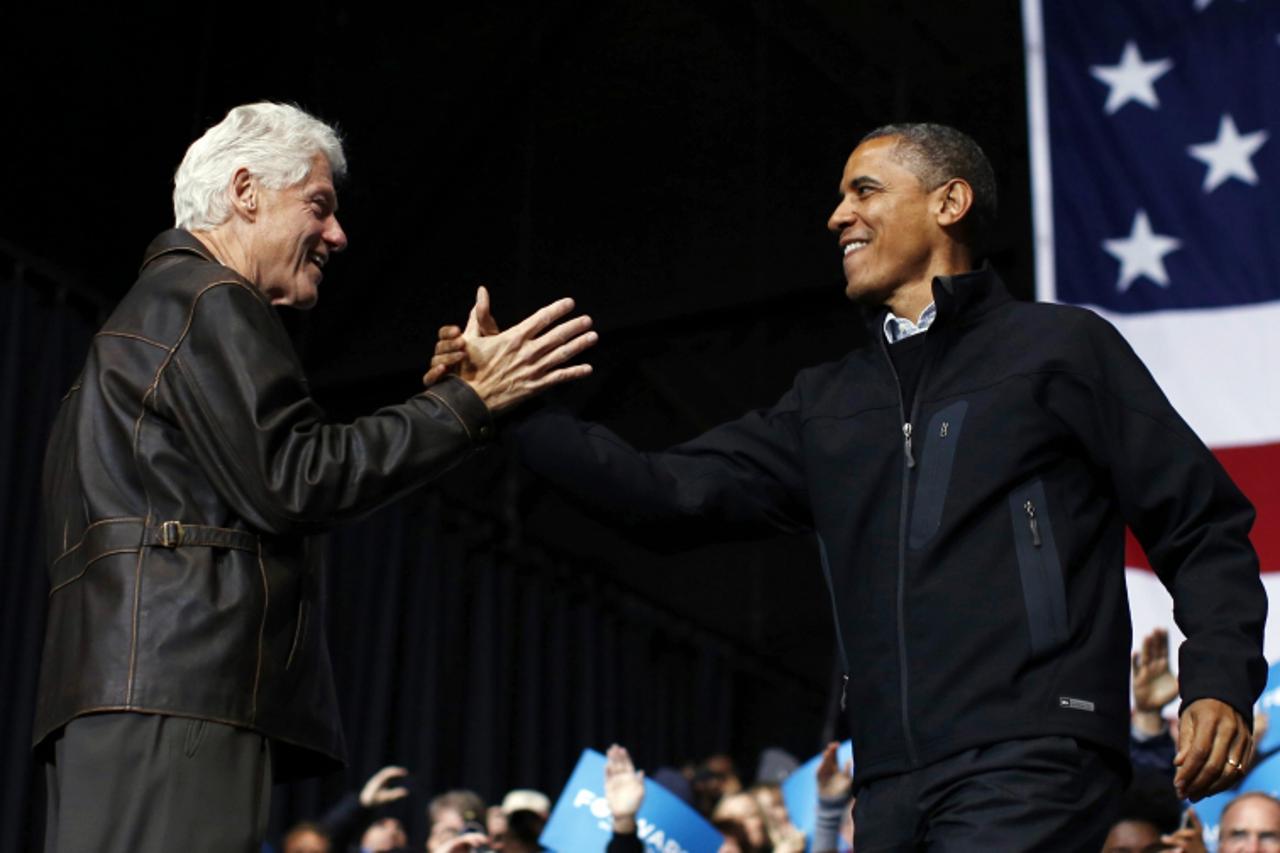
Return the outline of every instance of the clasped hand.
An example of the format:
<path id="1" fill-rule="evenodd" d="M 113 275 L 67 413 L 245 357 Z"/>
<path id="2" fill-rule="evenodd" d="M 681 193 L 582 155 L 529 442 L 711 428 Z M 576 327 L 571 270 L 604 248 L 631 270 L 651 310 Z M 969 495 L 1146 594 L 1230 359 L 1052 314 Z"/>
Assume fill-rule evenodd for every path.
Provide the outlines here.
<path id="1" fill-rule="evenodd" d="M 487 289 L 481 285 L 464 330 L 454 326 L 442 326 L 429 371 L 422 377 L 425 385 L 433 384 L 451 370 L 470 385 L 494 414 L 512 406 L 553 385 L 587 376 L 593 370 L 589 364 L 563 365 L 598 341 L 597 333 L 590 331 L 591 318 L 585 315 L 558 322 L 575 308 L 574 300 L 567 298 L 551 303 L 505 331 L 500 330 L 490 311 L 490 301 Z"/>

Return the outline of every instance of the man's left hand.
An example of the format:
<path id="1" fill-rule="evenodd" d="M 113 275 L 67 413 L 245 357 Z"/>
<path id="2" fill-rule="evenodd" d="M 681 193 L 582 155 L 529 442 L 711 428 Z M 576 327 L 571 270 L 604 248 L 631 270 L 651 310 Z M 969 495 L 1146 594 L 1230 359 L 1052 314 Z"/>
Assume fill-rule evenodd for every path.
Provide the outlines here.
<path id="1" fill-rule="evenodd" d="M 1240 782 L 1253 757 L 1253 739 L 1241 715 L 1228 704 L 1212 698 L 1202 698 L 1191 703 L 1181 714 L 1178 738 L 1178 751 L 1172 763 L 1178 768 L 1173 781 L 1180 797 L 1195 801 L 1231 787 Z"/>

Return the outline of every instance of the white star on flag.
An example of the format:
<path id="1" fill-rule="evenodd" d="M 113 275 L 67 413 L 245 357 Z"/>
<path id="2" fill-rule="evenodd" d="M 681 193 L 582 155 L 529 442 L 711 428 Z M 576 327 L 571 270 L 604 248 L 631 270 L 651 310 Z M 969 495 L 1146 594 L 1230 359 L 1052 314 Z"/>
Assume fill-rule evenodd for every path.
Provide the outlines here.
<path id="1" fill-rule="evenodd" d="M 1125 44 L 1120 61 L 1114 66 L 1091 66 L 1092 75 L 1110 87 L 1105 107 L 1106 114 L 1113 114 L 1130 101 L 1136 101 L 1154 110 L 1160 108 L 1159 100 L 1154 89 L 1154 82 L 1172 68 L 1174 63 L 1167 58 L 1144 62 L 1135 41 L 1130 41 Z"/>
<path id="2" fill-rule="evenodd" d="M 1144 276 L 1162 287 L 1169 287 L 1169 280 L 1164 264 L 1164 256 L 1180 248 L 1182 242 L 1175 238 L 1154 233 L 1146 211 L 1140 208 L 1134 218 L 1130 235 L 1126 238 L 1116 238 L 1103 241 L 1104 250 L 1121 262 L 1120 276 L 1117 283 L 1117 290 L 1125 292 L 1137 278 Z"/>
<path id="3" fill-rule="evenodd" d="M 1217 138 L 1211 142 L 1188 146 L 1189 155 L 1209 165 L 1202 191 L 1209 193 L 1231 178 L 1236 178 L 1249 185 L 1257 185 L 1258 177 L 1250 159 L 1267 140 L 1269 135 L 1266 130 L 1260 130 L 1241 136 L 1230 114 L 1224 114 L 1221 119 Z"/>

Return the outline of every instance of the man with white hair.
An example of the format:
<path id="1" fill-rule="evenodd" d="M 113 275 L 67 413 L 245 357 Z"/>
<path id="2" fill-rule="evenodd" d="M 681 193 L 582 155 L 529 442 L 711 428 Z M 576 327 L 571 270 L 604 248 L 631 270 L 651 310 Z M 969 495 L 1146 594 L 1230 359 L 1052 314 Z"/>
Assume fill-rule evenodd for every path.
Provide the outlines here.
<path id="1" fill-rule="evenodd" d="M 295 107 L 261 102 L 236 108 L 190 147 L 174 181 L 176 228 L 159 235 L 146 252 L 140 277 L 93 340 L 84 369 L 61 404 L 46 456 L 43 492 L 51 591 L 33 737 L 47 764 L 47 851 L 254 850 L 264 833 L 271 782 L 339 767 L 344 750 L 325 636 L 318 546 L 309 538 L 414 490 L 485 445 L 494 432 L 492 416 L 550 385 L 588 374 L 590 366 L 564 364 L 595 341 L 586 317 L 560 322 L 574 307 L 567 298 L 541 309 L 488 349 L 466 383 L 428 371 L 421 394 L 347 424 L 328 422 L 310 395 L 302 369 L 273 305 L 312 306 L 328 263 L 348 242 L 338 218 L 334 179 L 346 170 L 341 143 L 333 129 Z"/>

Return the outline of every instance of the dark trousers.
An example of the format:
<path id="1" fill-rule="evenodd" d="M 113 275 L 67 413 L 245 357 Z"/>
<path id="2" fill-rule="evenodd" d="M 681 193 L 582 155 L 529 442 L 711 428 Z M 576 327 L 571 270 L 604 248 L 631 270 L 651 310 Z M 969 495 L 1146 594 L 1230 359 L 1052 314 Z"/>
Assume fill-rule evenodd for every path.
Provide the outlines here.
<path id="1" fill-rule="evenodd" d="M 187 853 L 242 853 L 259 851 L 268 815 L 271 779 L 270 749 L 264 737 L 251 731 L 202 720 L 131 713 L 104 713 L 77 718 L 66 726 L 54 744 L 51 763 L 45 765 L 48 792 L 45 853 L 181 851 Z"/>
<path id="2" fill-rule="evenodd" d="M 915 771 L 872 781 L 858 791 L 854 814 L 857 853 L 889 851 L 929 851 L 933 853 L 1042 851 L 1098 851 L 1117 815 L 1126 775 L 1117 759 L 1074 738 L 1053 736 L 1002 742 L 964 752 Z"/>

